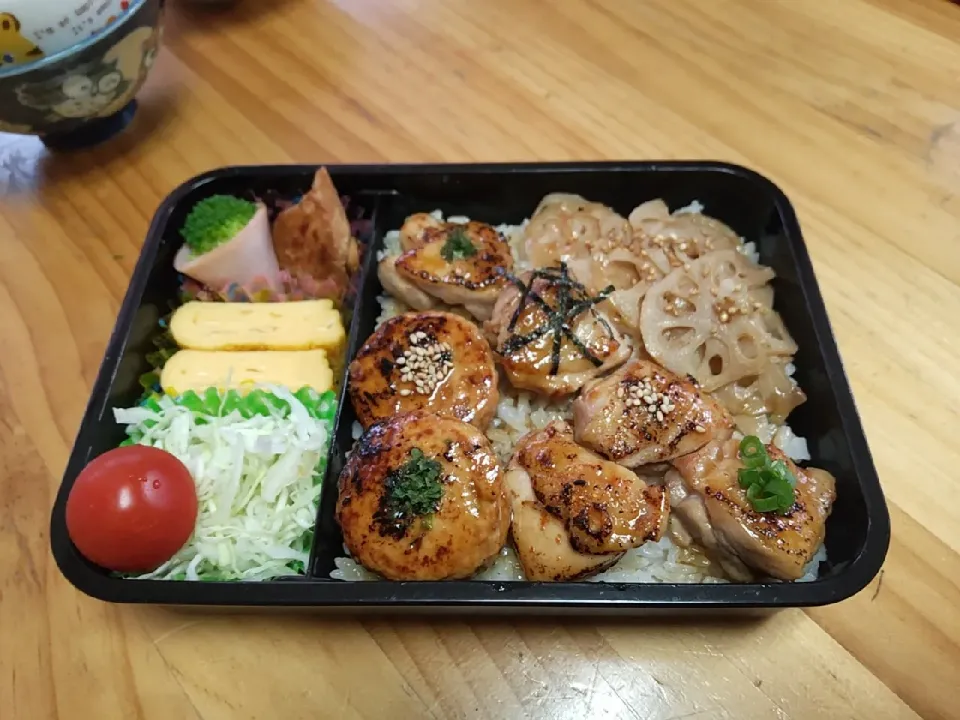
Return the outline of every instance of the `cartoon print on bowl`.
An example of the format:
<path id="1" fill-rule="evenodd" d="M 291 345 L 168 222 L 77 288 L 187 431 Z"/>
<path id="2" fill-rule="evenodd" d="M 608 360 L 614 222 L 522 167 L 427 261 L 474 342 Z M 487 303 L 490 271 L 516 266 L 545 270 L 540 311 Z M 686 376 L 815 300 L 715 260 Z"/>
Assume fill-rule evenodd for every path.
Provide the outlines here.
<path id="1" fill-rule="evenodd" d="M 88 38 L 99 34 L 123 20 L 136 4 L 135 0 L 0 0 L 0 60 L 0 65 L 24 63 L 53 55 L 67 49 Z"/>
<path id="2" fill-rule="evenodd" d="M 99 116 L 130 88 L 130 83 L 118 69 L 117 61 L 108 62 L 104 60 L 77 67 L 69 76 L 55 78 L 47 82 L 25 85 L 18 88 L 18 97 L 23 104 L 36 109 L 46 111 L 56 119 L 68 118 L 75 119 Z"/>
<path id="3" fill-rule="evenodd" d="M 41 59 L 44 55 L 43 51 L 34 43 L 21 33 L 22 25 L 16 16 L 8 12 L 1 12 L 0 17 L 0 67 Z"/>
<path id="4" fill-rule="evenodd" d="M 70 75 L 56 77 L 43 82 L 24 84 L 17 88 L 17 96 L 23 105 L 48 113 L 48 120 L 106 117 L 120 111 L 130 100 L 145 79 L 157 51 L 158 37 L 153 28 L 141 27 L 128 34 L 110 49 L 101 59 L 71 68 Z"/>
<path id="5" fill-rule="evenodd" d="M 133 90 L 126 95 L 120 97 L 98 114 L 101 118 L 120 111 L 129 101 L 134 93 L 144 82 L 157 54 L 160 39 L 159 32 L 150 27 L 142 27 L 135 30 L 122 39 L 107 52 L 103 60 L 114 60 L 125 81 L 129 82 Z"/>

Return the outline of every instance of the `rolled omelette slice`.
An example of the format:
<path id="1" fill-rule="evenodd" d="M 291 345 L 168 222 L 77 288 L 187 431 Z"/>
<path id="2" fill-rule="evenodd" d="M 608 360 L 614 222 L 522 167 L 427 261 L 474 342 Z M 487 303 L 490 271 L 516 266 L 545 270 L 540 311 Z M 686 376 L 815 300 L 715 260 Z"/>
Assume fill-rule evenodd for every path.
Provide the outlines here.
<path id="1" fill-rule="evenodd" d="M 325 351 L 321 349 L 293 351 L 215 351 L 184 349 L 172 355 L 162 369 L 160 383 L 164 393 L 171 395 L 179 395 L 191 390 L 200 393 L 211 387 L 223 391 L 230 389 L 245 393 L 263 385 L 276 385 L 295 391 L 307 386 L 320 393 L 332 389 L 334 382 L 333 373 Z"/>
<path id="2" fill-rule="evenodd" d="M 198 350 L 302 350 L 320 348 L 330 351 L 338 350 L 345 343 L 346 335 L 340 314 L 329 299 L 269 303 L 229 303 L 192 301 L 184 304 L 173 313 L 169 325 L 172 336 L 179 347 Z"/>

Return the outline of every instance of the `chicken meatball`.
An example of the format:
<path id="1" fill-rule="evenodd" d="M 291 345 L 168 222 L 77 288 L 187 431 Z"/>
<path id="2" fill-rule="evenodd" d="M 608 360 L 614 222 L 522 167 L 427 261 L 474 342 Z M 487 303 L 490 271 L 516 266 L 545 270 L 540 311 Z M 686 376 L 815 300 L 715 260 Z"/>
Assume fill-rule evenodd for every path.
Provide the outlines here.
<path id="1" fill-rule="evenodd" d="M 420 412 L 397 416 L 373 425 L 360 438 L 339 478 L 336 517 L 342 529 L 346 547 L 355 560 L 368 569 L 392 580 L 437 580 L 469 578 L 496 557 L 506 540 L 510 522 L 510 507 L 504 490 L 500 463 L 487 438 L 475 427 L 451 418 Z"/>

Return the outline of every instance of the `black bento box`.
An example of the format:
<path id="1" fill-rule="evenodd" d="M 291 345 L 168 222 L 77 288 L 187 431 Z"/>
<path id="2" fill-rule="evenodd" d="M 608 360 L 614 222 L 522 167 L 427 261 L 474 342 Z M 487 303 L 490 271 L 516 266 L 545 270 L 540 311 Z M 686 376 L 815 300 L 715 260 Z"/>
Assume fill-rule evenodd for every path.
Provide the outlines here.
<path id="1" fill-rule="evenodd" d="M 124 428 L 114 422 L 111 408 L 135 405 L 141 392 L 137 378 L 145 371 L 153 337 L 179 286 L 171 261 L 180 243 L 178 232 L 189 209 L 199 200 L 217 193 L 295 198 L 309 188 L 317 166 L 231 167 L 210 172 L 185 183 L 167 198 L 154 218 L 124 300 L 75 443 L 52 514 L 51 543 L 56 562 L 67 579 L 85 594 L 110 602 L 219 606 L 292 606 L 395 611 L 402 609 L 555 613 L 579 609 L 593 613 L 736 608 L 766 609 L 829 604 L 848 598 L 864 588 L 880 571 L 890 540 L 888 512 L 794 210 L 785 195 L 767 179 L 743 167 L 711 162 L 605 162 L 544 164 L 329 166 L 332 178 L 352 211 L 363 217 L 365 252 L 358 293 L 347 308 L 349 358 L 373 331 L 381 288 L 376 271 L 376 254 L 387 231 L 398 228 L 410 213 L 440 209 L 447 215 L 464 215 L 493 224 L 518 223 L 532 214 L 541 197 L 552 192 L 575 192 L 625 214 L 642 201 L 660 197 L 673 209 L 696 201 L 758 248 L 762 262 L 775 270 L 776 307 L 799 345 L 796 376 L 809 399 L 789 417 L 794 431 L 808 439 L 812 462 L 836 475 L 838 498 L 826 528 L 828 559 L 817 581 L 805 583 L 702 584 L 531 583 L 527 582 L 346 582 L 329 579 L 336 557 L 343 555 L 341 534 L 334 518 L 338 474 L 352 441 L 353 411 L 342 393 L 311 559 L 306 577 L 251 583 L 189 582 L 115 579 L 82 558 L 69 540 L 65 523 L 65 502 L 77 475 L 89 460 L 124 440 Z"/>

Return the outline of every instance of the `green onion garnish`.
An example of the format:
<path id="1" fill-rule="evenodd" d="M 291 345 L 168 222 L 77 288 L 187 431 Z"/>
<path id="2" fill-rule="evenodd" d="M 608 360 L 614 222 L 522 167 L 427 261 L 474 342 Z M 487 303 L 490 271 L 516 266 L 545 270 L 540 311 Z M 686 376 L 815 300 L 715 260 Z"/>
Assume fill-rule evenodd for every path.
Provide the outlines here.
<path id="1" fill-rule="evenodd" d="M 740 456 L 746 467 L 751 468 L 759 468 L 763 467 L 770 461 L 763 444 L 757 436 L 745 436 L 741 442 L 740 447 Z"/>
<path id="2" fill-rule="evenodd" d="M 796 501 L 795 489 L 797 480 L 784 461 L 780 460 L 772 461 L 760 439 L 755 436 L 745 436 L 741 442 L 739 450 L 740 458 L 745 467 L 738 471 L 738 483 L 746 492 L 746 496 L 755 511 L 763 513 L 772 512 L 787 514 L 793 507 Z"/>
<path id="3" fill-rule="evenodd" d="M 440 253 L 443 259 L 448 262 L 453 262 L 454 260 L 468 258 L 476 255 L 478 251 L 462 227 L 456 227 L 450 231 L 441 249 Z"/>

